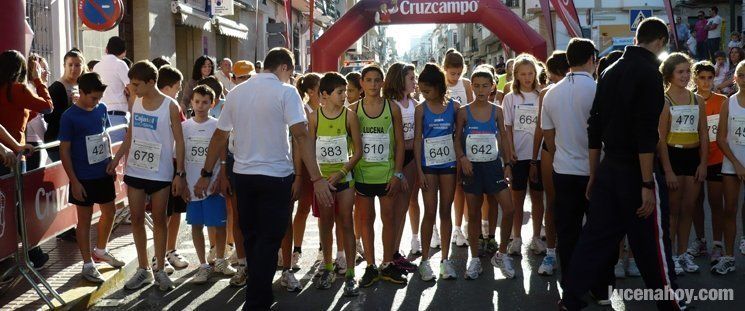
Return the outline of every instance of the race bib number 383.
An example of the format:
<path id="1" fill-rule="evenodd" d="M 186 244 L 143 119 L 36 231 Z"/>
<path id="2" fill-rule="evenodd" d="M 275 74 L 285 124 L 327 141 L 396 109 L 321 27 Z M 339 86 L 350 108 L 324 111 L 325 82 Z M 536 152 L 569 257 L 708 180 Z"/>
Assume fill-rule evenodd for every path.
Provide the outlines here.
<path id="1" fill-rule="evenodd" d="M 341 135 L 343 136 L 318 136 L 316 140 L 316 159 L 319 164 L 325 164 L 346 163 L 349 159 L 348 153 L 347 136 Z"/>
<path id="2" fill-rule="evenodd" d="M 428 138 L 424 138 L 424 151 L 425 161 L 427 166 L 433 166 L 455 162 L 455 156 L 453 144 L 453 139 L 452 135 L 443 135 L 443 136 Z"/>
<path id="3" fill-rule="evenodd" d="M 386 162 L 389 160 L 390 150 L 390 138 L 388 133 L 362 133 L 363 151 L 363 159 L 368 162 Z"/>
<path id="4" fill-rule="evenodd" d="M 488 162 L 497 160 L 498 156 L 497 140 L 495 134 L 469 134 L 466 138 L 466 154 L 469 161 L 476 162 Z"/>
<path id="5" fill-rule="evenodd" d="M 106 159 L 111 157 L 110 151 L 110 147 L 108 139 L 106 135 L 102 133 L 103 134 L 98 134 L 86 136 L 86 144 L 88 163 L 91 165 L 102 162 Z"/>
<path id="6" fill-rule="evenodd" d="M 133 139 L 128 159 L 127 165 L 138 168 L 154 172 L 158 171 L 161 154 L 162 145 L 159 143 Z"/>
<path id="7" fill-rule="evenodd" d="M 532 133 L 535 129 L 537 123 L 538 107 L 536 106 L 531 106 L 519 105 L 515 107 L 515 118 L 513 122 L 515 130 L 524 131 L 528 131 Z"/>

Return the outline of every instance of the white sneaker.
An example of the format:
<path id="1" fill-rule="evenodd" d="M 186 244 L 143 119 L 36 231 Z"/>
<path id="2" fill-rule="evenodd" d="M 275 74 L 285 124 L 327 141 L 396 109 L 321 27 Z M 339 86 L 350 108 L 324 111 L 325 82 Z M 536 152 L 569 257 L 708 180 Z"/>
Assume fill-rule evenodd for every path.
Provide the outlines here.
<path id="1" fill-rule="evenodd" d="M 214 264 L 215 261 L 217 257 L 216 254 L 216 250 L 214 246 L 211 246 L 206 259 L 209 264 Z"/>
<path id="2" fill-rule="evenodd" d="M 452 243 L 460 247 L 464 247 L 468 246 L 468 242 L 465 237 L 461 230 L 457 229 L 455 229 L 452 234 Z"/>
<path id="3" fill-rule="evenodd" d="M 94 283 L 100 284 L 105 282 L 105 281 L 100 273 L 94 264 L 89 264 L 91 265 L 84 264 L 83 267 L 82 272 L 82 276 L 87 280 Z"/>
<path id="4" fill-rule="evenodd" d="M 345 256 L 341 256 L 336 258 L 334 263 L 335 267 L 336 273 L 341 274 L 345 274 L 347 270 L 347 264 Z"/>
<path id="5" fill-rule="evenodd" d="M 735 272 L 735 261 L 734 257 L 728 256 L 724 256 L 719 259 L 715 265 L 711 267 L 711 272 L 717 274 L 721 275 L 725 275 L 730 272 Z"/>
<path id="6" fill-rule="evenodd" d="M 545 254 L 547 247 L 546 248 L 546 243 L 538 237 L 533 237 L 529 246 L 529 249 L 536 255 L 538 255 Z"/>
<path id="7" fill-rule="evenodd" d="M 439 234 L 439 232 L 436 226 L 433 229 L 432 237 L 430 243 L 430 248 L 437 249 L 439 249 L 441 246 L 441 238 Z"/>
<path id="8" fill-rule="evenodd" d="M 626 275 L 630 277 L 639 277 L 642 275 L 641 274 L 636 263 L 634 258 L 629 258 L 628 260 L 628 264 L 626 268 Z"/>
<path id="9" fill-rule="evenodd" d="M 417 256 L 422 254 L 422 250 L 421 243 L 418 237 L 416 238 L 412 238 L 411 243 L 411 247 L 410 254 L 414 255 L 418 255 Z"/>
<path id="10" fill-rule="evenodd" d="M 614 267 L 614 273 L 616 278 L 625 278 L 626 276 L 624 265 L 624 260 L 620 258 Z"/>
<path id="11" fill-rule="evenodd" d="M 495 253 L 491 260 L 492 265 L 500 269 L 501 272 L 505 277 L 510 279 L 515 277 L 515 271 L 512 263 L 513 259 L 505 254 L 497 252 L 499 253 Z"/>
<path id="12" fill-rule="evenodd" d="M 135 274 L 125 283 L 124 287 L 129 290 L 137 289 L 145 285 L 153 283 L 154 279 L 152 271 L 147 269 L 139 268 L 138 269 Z"/>
<path id="13" fill-rule="evenodd" d="M 285 287 L 288 292 L 295 292 L 300 290 L 301 288 L 300 282 L 297 280 L 292 272 L 288 270 L 287 270 L 282 273 L 282 275 L 280 281 L 281 285 Z"/>
<path id="14" fill-rule="evenodd" d="M 236 287 L 241 287 L 245 286 L 247 278 L 246 267 L 245 265 L 238 265 L 236 271 L 236 272 L 230 280 L 230 285 Z"/>
<path id="15" fill-rule="evenodd" d="M 474 280 L 478 278 L 479 276 L 483 271 L 481 264 L 481 262 L 479 258 L 471 258 L 469 262 L 465 276 L 465 279 L 470 280 Z"/>
<path id="16" fill-rule="evenodd" d="M 680 265 L 686 273 L 694 273 L 699 271 L 699 266 L 693 261 L 694 257 L 690 254 L 686 252 L 681 256 L 679 256 Z"/>
<path id="17" fill-rule="evenodd" d="M 706 251 L 706 244 L 705 239 L 703 242 L 701 239 L 695 238 L 691 243 L 689 247 L 686 252 L 689 253 L 695 257 L 697 257 L 702 254 L 707 252 Z"/>
<path id="18" fill-rule="evenodd" d="M 538 270 L 538 274 L 541 275 L 553 275 L 554 272 L 556 268 L 556 259 L 554 256 L 548 255 L 544 257 L 542 262 Z"/>
<path id="19" fill-rule="evenodd" d="M 186 268 L 189 264 L 189 262 L 175 250 L 172 250 L 166 254 L 166 258 L 168 263 L 174 268 L 181 269 Z"/>
<path id="20" fill-rule="evenodd" d="M 684 269 L 682 267 L 680 263 L 679 256 L 673 256 L 673 258 L 675 273 L 677 275 L 681 275 L 684 273 Z"/>
<path id="21" fill-rule="evenodd" d="M 154 279 L 155 277 L 154 284 L 158 285 L 160 290 L 163 291 L 167 291 L 171 290 L 175 288 L 173 281 L 170 278 L 165 271 L 162 270 L 155 272 Z"/>
<path id="22" fill-rule="evenodd" d="M 449 260 L 443 260 L 441 264 L 440 265 L 440 278 L 444 280 L 447 280 L 456 279 L 457 277 L 456 273 L 451 261 Z"/>
<path id="23" fill-rule="evenodd" d="M 292 256 L 291 265 L 291 269 L 295 270 L 299 270 L 300 269 L 299 262 L 302 256 L 302 253 L 298 252 L 293 252 Z"/>
<path id="24" fill-rule="evenodd" d="M 428 260 L 422 260 L 419 265 L 418 270 L 419 270 L 420 278 L 424 281 L 431 281 L 435 279 L 435 278 L 434 274 L 430 265 L 430 261 Z"/>
<path id="25" fill-rule="evenodd" d="M 522 242 L 520 237 L 518 237 L 509 242 L 507 249 L 507 254 L 510 255 L 519 255 L 521 254 Z"/>
<path id="26" fill-rule="evenodd" d="M 356 242 L 356 249 L 358 257 L 363 258 L 364 258 L 364 252 L 363 245 L 361 239 L 357 239 Z"/>
<path id="27" fill-rule="evenodd" d="M 745 255 L 745 236 L 743 236 L 740 241 L 739 248 L 742 255 Z"/>
<path id="28" fill-rule="evenodd" d="M 214 269 L 216 273 L 221 273 L 226 276 L 232 276 L 236 273 L 236 269 L 232 267 L 226 259 L 217 258 L 215 262 Z"/>
<path id="29" fill-rule="evenodd" d="M 206 267 L 204 266 L 200 266 L 197 271 L 195 276 L 192 278 L 191 282 L 195 284 L 202 284 L 206 283 L 209 279 L 212 273 L 212 267 L 208 265 Z"/>
<path id="30" fill-rule="evenodd" d="M 120 268 L 124 266 L 125 264 L 124 262 L 120 260 L 115 257 L 109 252 L 107 250 L 103 250 L 103 255 L 99 255 L 98 252 L 99 250 L 95 247 L 94 250 L 91 255 L 92 255 L 92 260 L 96 263 L 100 262 L 104 262 L 111 266 L 115 268 Z"/>
<path id="31" fill-rule="evenodd" d="M 164 259 L 164 266 L 163 268 L 165 272 L 169 275 L 170 275 L 175 272 L 174 268 L 167 259 Z M 157 262 L 155 257 L 151 257 L 151 269 L 154 271 L 158 270 L 157 269 Z"/>

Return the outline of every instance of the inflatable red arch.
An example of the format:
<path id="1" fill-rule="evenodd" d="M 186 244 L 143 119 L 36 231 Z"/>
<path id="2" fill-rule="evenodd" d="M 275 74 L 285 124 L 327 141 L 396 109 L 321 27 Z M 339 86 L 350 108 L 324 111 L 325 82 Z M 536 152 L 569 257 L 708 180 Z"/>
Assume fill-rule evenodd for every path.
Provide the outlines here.
<path id="1" fill-rule="evenodd" d="M 347 49 L 370 29 L 376 25 L 395 24 L 446 23 L 480 23 L 496 35 L 508 46 L 516 52 L 528 52 L 540 59 L 545 59 L 547 55 L 547 45 L 545 39 L 499 0 L 361 0 L 356 4 L 318 39 L 311 46 L 312 70 L 316 72 L 334 71 L 338 69 L 338 59 Z"/>

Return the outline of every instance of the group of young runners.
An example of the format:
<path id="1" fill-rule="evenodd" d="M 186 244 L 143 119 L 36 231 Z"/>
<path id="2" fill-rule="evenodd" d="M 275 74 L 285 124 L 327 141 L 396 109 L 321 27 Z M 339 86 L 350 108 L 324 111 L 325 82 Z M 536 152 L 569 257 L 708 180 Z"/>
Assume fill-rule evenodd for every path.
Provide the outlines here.
<path id="1" fill-rule="evenodd" d="M 96 73 L 85 73 L 79 77 L 80 99 L 62 115 L 60 127 L 61 158 L 71 183 L 70 202 L 78 206 L 78 239 L 84 260 L 83 276 L 94 283 L 103 281 L 93 262 L 124 266 L 105 248 L 114 216 L 114 172 L 124 158 L 124 173 L 139 268 L 124 287 L 132 290 L 154 282 L 163 290 L 175 288 L 166 263 L 181 269 L 187 265 L 169 244 L 169 200 L 183 200 L 200 266 L 192 282 L 205 284 L 213 272 L 232 277 L 231 284 L 242 287 L 247 281 L 247 259 L 270 255 L 282 270 L 281 283 L 290 292 L 303 288 L 292 273 L 298 269 L 308 212 L 318 218 L 320 240 L 316 287 L 328 290 L 338 274 L 344 276 L 344 295 L 353 296 L 380 280 L 406 285 L 406 274 L 414 271 L 421 280 L 477 279 L 483 270 L 480 257 L 488 256 L 505 278 L 516 278 L 513 257 L 523 254 L 522 230 L 525 195 L 530 194 L 533 231 L 527 249 L 537 255 L 545 255 L 537 272 L 551 276 L 557 269 L 557 251 L 561 260 L 562 286 L 577 286 L 580 260 L 571 254 L 586 245 L 579 242 L 600 155 L 587 128 L 595 96 L 598 59 L 593 42 L 574 38 L 565 51 L 555 51 L 544 65 L 530 54 L 522 54 L 510 61 L 510 80 L 502 82 L 490 65 L 481 65 L 464 79 L 465 60 L 457 50 L 447 51 L 442 65 L 428 63 L 418 72 L 412 64 L 394 63 L 386 71 L 374 64 L 344 76 L 335 72 L 306 74 L 296 79 L 297 96 L 303 99 L 311 150 L 318 167 L 308 166 L 305 137 L 290 136 L 294 174 L 288 200 L 299 200 L 294 218 L 280 218 L 288 226 L 279 250 L 260 248 L 273 254 L 253 254 L 245 251 L 239 222 L 247 222 L 238 205 L 246 175 L 233 176 L 233 159 L 252 157 L 245 153 L 248 143 L 235 147 L 234 139 L 243 139 L 234 120 L 221 123 L 209 114 L 213 106 L 222 104 L 220 86 L 196 85 L 187 101 L 193 114 L 187 119 L 176 99 L 182 82 L 181 75 L 170 65 L 158 69 L 148 61 L 136 62 L 129 71 L 130 90 L 136 97 L 126 138 L 116 153 L 111 152 L 106 107 L 99 101 L 106 87 Z M 725 274 L 734 271 L 738 202 L 745 173 L 745 109 L 740 103 L 745 97 L 739 92 L 729 98 L 712 92 L 715 69 L 708 60 L 693 64 L 688 56 L 673 52 L 658 68 L 665 86 L 664 108 L 659 116 L 658 156 L 669 190 L 669 225 L 675 274 L 699 271 L 693 257 L 709 252 L 712 273 Z M 709 250 L 704 239 L 703 210 L 704 182 L 712 216 L 714 243 Z M 459 276 L 450 257 L 452 244 L 471 250 L 465 274 Z M 148 200 L 154 229 L 155 257 L 150 265 L 146 249 L 145 208 Z M 96 247 L 91 252 L 88 235 L 93 204 L 100 204 L 102 213 Z M 283 78 L 287 68 L 269 54 L 264 73 Z M 408 213 L 413 237 L 409 253 L 400 251 Z M 225 147 L 214 152 L 215 139 L 227 128 L 236 133 Z M 745 86 L 745 64 L 738 64 L 734 79 L 740 90 Z M 318 187 L 319 177 L 328 182 L 332 198 L 322 197 Z M 438 274 L 434 272 L 430 259 L 435 248 L 441 248 Z M 232 262 L 227 257 L 226 242 L 231 234 L 236 244 Z M 354 274 L 358 254 L 367 264 L 360 278 Z M 211 252 L 206 256 L 203 226 L 210 228 Z M 376 259 L 375 236 L 382 236 L 383 259 Z M 636 36 L 642 44 L 655 44 L 661 37 Z M 376 197 L 383 228 L 375 233 Z M 252 232 L 246 234 L 249 249 L 260 243 Z M 648 258 L 640 258 L 640 266 L 651 272 Z M 638 245 L 638 235 L 629 233 L 629 244 Z M 689 244 L 690 227 L 694 226 L 697 238 Z M 224 109 L 243 109 L 226 102 Z M 745 252 L 745 238 L 740 243 L 740 252 Z M 423 207 L 417 203 L 421 190 Z"/>

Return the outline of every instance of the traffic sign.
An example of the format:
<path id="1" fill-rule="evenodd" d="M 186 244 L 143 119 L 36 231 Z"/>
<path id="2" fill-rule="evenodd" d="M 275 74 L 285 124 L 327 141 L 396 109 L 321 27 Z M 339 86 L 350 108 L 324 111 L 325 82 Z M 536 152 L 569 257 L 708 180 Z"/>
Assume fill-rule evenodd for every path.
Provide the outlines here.
<path id="1" fill-rule="evenodd" d="M 648 18 L 652 16 L 653 12 L 653 10 L 649 9 L 633 9 L 629 11 L 629 20 L 630 30 L 631 32 L 635 32 L 641 22 L 646 18 Z"/>
<path id="2" fill-rule="evenodd" d="M 123 17 L 124 13 L 122 0 L 78 0 L 78 13 L 84 25 L 93 30 L 102 31 L 107 31 L 117 26 Z"/>

